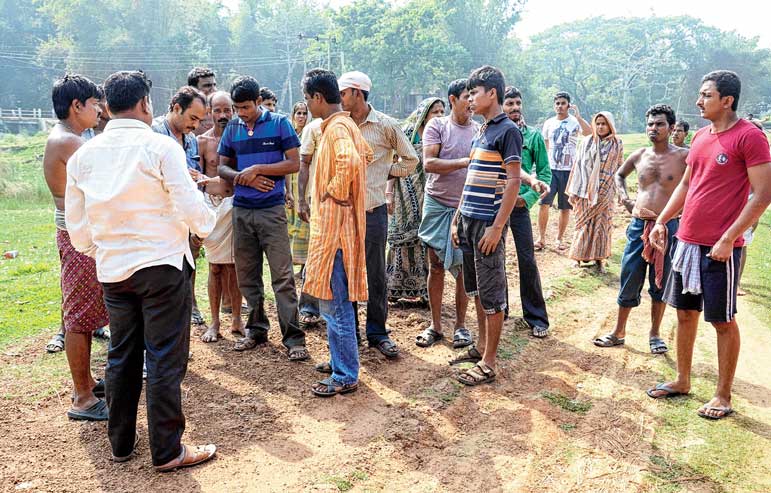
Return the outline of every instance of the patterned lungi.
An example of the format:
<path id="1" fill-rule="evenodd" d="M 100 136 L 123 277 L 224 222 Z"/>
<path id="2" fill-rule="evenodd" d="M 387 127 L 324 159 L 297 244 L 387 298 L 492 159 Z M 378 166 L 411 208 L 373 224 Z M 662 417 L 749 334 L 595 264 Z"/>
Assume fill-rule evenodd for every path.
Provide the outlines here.
<path id="1" fill-rule="evenodd" d="M 66 331 L 76 333 L 89 333 L 109 324 L 109 317 L 103 298 L 102 287 L 97 278 L 95 260 L 77 251 L 70 242 L 70 238 L 66 230 L 57 229 L 56 240 L 60 256 L 63 323 Z"/>

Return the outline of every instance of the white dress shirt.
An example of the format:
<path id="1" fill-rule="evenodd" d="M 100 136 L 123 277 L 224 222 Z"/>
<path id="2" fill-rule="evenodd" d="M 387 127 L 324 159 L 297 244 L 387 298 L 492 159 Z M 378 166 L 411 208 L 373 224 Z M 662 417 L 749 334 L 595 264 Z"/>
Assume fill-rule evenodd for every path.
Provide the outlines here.
<path id="1" fill-rule="evenodd" d="M 167 136 L 153 132 L 148 125 L 136 119 L 113 119 L 107 125 L 104 132 L 83 144 L 67 162 L 67 185 L 65 195 L 65 219 L 71 242 L 77 250 L 96 259 L 97 275 L 100 282 L 118 282 L 126 279 L 140 269 L 161 265 L 170 265 L 182 270 L 184 255 L 191 266 L 195 266 L 190 250 L 188 237 L 190 231 L 200 237 L 207 237 L 214 227 L 217 216 L 205 204 L 203 195 L 197 188 L 188 171 L 185 154 L 181 146 Z"/>

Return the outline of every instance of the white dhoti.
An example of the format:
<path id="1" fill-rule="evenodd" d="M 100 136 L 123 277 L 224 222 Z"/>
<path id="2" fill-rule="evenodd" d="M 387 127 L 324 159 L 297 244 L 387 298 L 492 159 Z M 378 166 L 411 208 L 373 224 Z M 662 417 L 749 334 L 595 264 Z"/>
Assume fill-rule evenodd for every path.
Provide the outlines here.
<path id="1" fill-rule="evenodd" d="M 206 258 L 209 263 L 214 264 L 234 264 L 233 239 L 232 211 L 233 207 L 233 197 L 226 197 L 217 205 L 215 205 L 216 199 L 213 201 L 211 195 L 205 193 L 205 199 L 206 203 L 216 214 L 216 223 L 214 228 L 210 235 L 204 239 L 203 243 L 206 253 Z"/>

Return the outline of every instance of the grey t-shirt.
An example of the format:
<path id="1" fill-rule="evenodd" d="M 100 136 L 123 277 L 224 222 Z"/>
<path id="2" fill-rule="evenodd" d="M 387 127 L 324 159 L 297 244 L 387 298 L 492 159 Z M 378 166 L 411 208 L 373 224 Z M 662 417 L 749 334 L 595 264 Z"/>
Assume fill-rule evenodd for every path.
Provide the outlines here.
<path id="1" fill-rule="evenodd" d="M 434 118 L 427 124 L 422 137 L 422 143 L 424 147 L 437 144 L 441 145 L 438 157 L 442 159 L 456 159 L 470 156 L 472 141 L 480 127 L 478 123 L 472 120 L 462 126 L 454 122 L 451 115 Z M 467 168 L 455 169 L 449 174 L 426 173 L 426 193 L 445 206 L 457 208 L 460 202 L 466 178 Z"/>

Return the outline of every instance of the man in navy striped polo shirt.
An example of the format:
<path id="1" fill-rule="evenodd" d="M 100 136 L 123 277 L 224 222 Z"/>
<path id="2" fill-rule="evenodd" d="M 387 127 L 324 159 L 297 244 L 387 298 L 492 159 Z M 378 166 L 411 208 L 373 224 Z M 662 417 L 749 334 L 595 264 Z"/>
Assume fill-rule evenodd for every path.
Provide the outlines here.
<path id="1" fill-rule="evenodd" d="M 245 337 L 237 342 L 234 349 L 238 351 L 247 350 L 267 341 L 269 322 L 264 308 L 263 253 L 267 256 L 283 342 L 287 349 L 290 361 L 301 361 L 309 358 L 305 345 L 305 335 L 298 324 L 298 303 L 292 267 L 292 261 L 285 209 L 285 175 L 299 171 L 299 139 L 287 117 L 269 111 L 261 105 L 260 88 L 256 80 L 248 75 L 234 79 L 230 92 L 238 117 L 230 121 L 224 131 L 218 148 L 219 160 L 219 176 L 235 184 L 233 208 L 233 248 L 239 288 L 251 307 L 247 321 Z"/>
<path id="2" fill-rule="evenodd" d="M 520 173 L 523 140 L 520 130 L 502 111 L 505 87 L 503 74 L 496 67 L 484 66 L 473 71 L 468 80 L 470 109 L 485 119 L 485 123 L 474 138 L 467 175 L 459 208 L 453 221 L 453 240 L 463 251 L 464 286 L 468 296 L 475 299 L 479 330 L 478 345 L 467 350 L 466 355 L 454 361 L 477 361 L 477 365 L 458 375 L 458 380 L 467 385 L 476 385 L 493 381 L 495 377 L 494 366 L 506 308 L 505 237 L 504 232 L 519 192 L 521 180 Z"/>

